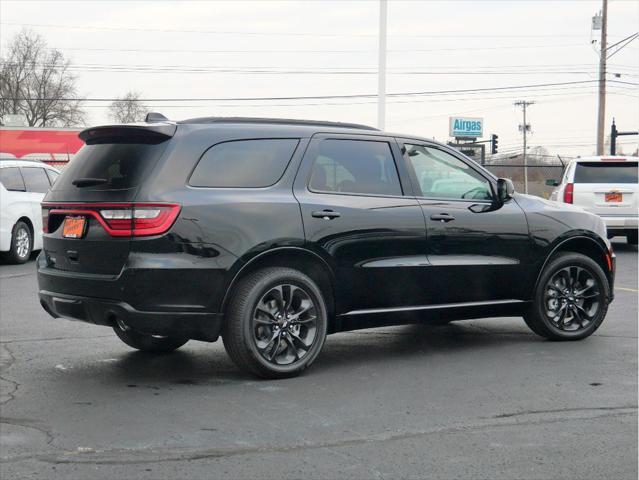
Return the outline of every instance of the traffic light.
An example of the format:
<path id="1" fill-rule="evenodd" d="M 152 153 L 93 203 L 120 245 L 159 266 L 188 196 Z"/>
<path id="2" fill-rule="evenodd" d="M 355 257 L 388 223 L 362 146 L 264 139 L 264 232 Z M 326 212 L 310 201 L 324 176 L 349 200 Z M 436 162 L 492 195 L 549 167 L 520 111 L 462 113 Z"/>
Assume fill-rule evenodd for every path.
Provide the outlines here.
<path id="1" fill-rule="evenodd" d="M 492 134 L 491 137 L 491 154 L 494 155 L 498 153 L 498 135 L 494 134 Z"/>

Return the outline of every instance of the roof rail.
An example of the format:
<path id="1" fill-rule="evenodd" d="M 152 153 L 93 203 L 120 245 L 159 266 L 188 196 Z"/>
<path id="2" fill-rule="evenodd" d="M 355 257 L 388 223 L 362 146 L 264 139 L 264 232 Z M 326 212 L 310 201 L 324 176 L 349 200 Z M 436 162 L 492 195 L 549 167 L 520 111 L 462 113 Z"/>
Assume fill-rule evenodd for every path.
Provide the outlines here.
<path id="1" fill-rule="evenodd" d="M 378 129 L 367 125 L 351 123 L 325 121 L 305 120 L 296 119 L 274 118 L 241 117 L 200 117 L 180 121 L 176 123 L 187 124 L 225 123 L 265 124 L 292 125 L 330 127 L 378 131 Z"/>

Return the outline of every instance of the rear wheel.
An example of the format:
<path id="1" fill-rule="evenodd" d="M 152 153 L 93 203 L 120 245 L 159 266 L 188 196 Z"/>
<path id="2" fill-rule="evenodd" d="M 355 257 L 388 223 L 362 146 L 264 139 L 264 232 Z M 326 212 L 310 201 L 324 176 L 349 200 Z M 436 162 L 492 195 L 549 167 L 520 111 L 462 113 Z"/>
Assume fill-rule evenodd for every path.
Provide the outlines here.
<path id="1" fill-rule="evenodd" d="M 628 244 L 633 245 L 637 245 L 638 243 L 638 231 L 634 230 L 636 231 L 629 232 L 626 234 L 627 242 Z"/>
<path id="2" fill-rule="evenodd" d="M 116 334 L 123 342 L 131 347 L 145 352 L 164 353 L 170 352 L 179 348 L 188 342 L 188 339 L 177 337 L 171 337 L 151 335 L 135 331 L 130 328 L 123 325 L 118 322 L 113 328 Z"/>
<path id="3" fill-rule="evenodd" d="M 25 263 L 30 257 L 33 247 L 33 238 L 30 227 L 23 221 L 18 221 L 13 228 L 10 250 L 4 256 L 9 263 L 18 264 Z"/>
<path id="4" fill-rule="evenodd" d="M 608 308 L 609 288 L 607 279 L 601 267 L 590 258 L 580 254 L 567 252 L 558 254 L 550 260 L 543 271 L 534 296 L 533 303 L 524 316 L 527 325 L 537 334 L 553 340 L 579 340 L 587 337 L 596 331 L 604 320 Z"/>
<path id="5" fill-rule="evenodd" d="M 283 378 L 297 375 L 310 366 L 320 353 L 325 340 L 327 329 L 327 312 L 321 291 L 312 279 L 300 272 L 292 269 L 274 267 L 260 270 L 246 277 L 238 285 L 227 310 L 223 334 L 224 345 L 231 359 L 241 368 L 263 378 Z"/>

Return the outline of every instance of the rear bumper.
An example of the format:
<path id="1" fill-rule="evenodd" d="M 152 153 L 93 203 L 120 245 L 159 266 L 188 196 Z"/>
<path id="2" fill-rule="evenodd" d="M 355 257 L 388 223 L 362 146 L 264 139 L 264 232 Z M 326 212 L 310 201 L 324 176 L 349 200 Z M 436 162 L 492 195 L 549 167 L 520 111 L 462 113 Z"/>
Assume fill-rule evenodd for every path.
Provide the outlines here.
<path id="1" fill-rule="evenodd" d="M 637 230 L 639 226 L 638 216 L 611 215 L 600 215 L 606 226 L 608 230 Z"/>
<path id="2" fill-rule="evenodd" d="M 207 341 L 216 341 L 220 333 L 222 322 L 222 314 L 183 312 L 150 312 L 137 310 L 125 302 L 57 293 L 44 290 L 39 290 L 40 305 L 54 318 L 63 318 L 106 326 L 114 326 L 116 322 L 120 321 L 134 330 L 148 334 L 186 337 L 192 339 Z"/>

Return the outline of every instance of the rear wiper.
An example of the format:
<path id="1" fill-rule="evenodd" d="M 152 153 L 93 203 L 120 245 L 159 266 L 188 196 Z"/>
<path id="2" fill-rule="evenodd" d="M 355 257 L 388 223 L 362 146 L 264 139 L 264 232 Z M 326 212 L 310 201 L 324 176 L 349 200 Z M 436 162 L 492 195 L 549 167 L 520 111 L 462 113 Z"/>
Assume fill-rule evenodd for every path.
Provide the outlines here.
<path id="1" fill-rule="evenodd" d="M 72 184 L 78 187 L 82 187 L 93 186 L 103 184 L 108 182 L 108 180 L 103 178 L 79 178 L 72 181 Z"/>

